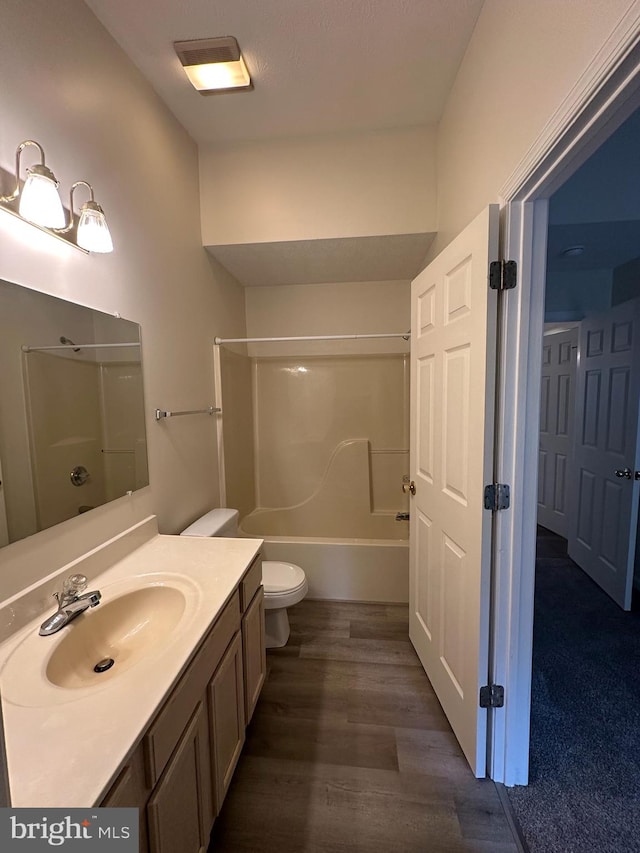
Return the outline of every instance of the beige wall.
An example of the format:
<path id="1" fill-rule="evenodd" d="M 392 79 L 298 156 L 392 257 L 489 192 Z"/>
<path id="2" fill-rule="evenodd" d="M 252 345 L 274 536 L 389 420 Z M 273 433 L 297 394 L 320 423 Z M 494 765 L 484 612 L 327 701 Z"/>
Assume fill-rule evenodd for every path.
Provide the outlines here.
<path id="1" fill-rule="evenodd" d="M 410 327 L 410 281 L 386 281 L 382 282 L 348 282 L 299 286 L 252 287 L 246 289 L 247 335 L 251 337 L 358 334 L 370 334 L 407 331 Z M 390 352 L 408 352 L 409 344 L 401 338 L 371 341 L 334 341 L 307 343 L 252 344 L 249 348 L 252 355 L 319 354 Z"/>
<path id="2" fill-rule="evenodd" d="M 203 245 L 218 245 L 429 232 L 436 231 L 435 160 L 435 131 L 431 128 L 412 128 L 385 132 L 248 144 L 238 146 L 203 148 L 200 153 L 202 229 Z"/>
<path id="3" fill-rule="evenodd" d="M 202 250 L 199 217 L 198 163 L 196 146 L 81 0 L 4 0 L 0 6 L 0 77 L 8 84 L 0 87 L 0 165 L 12 171 L 16 146 L 24 139 L 35 138 L 44 146 L 48 162 L 66 191 L 75 179 L 89 180 L 108 217 L 116 249 L 111 256 L 86 256 L 0 213 L 0 277 L 135 320 L 142 325 L 146 411 L 149 437 L 150 487 L 0 551 L 0 598 L 5 597 L 154 511 L 163 532 L 176 532 L 218 501 L 217 459 L 213 418 L 203 416 L 154 423 L 154 408 L 192 408 L 209 405 L 213 398 L 212 335 L 244 335 L 244 291 Z"/>
<path id="4" fill-rule="evenodd" d="M 605 41 L 631 3 L 626 0 L 486 0 L 448 100 L 437 137 L 438 236 L 430 248 L 430 258 L 434 256 L 489 203 L 497 201 L 500 190 Z"/>

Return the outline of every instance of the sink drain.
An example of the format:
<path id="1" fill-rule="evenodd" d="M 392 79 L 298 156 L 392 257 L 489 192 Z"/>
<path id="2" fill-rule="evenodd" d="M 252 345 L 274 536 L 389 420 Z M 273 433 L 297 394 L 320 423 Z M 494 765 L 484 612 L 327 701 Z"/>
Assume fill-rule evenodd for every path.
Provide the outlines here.
<path id="1" fill-rule="evenodd" d="M 108 670 L 113 666 L 115 662 L 113 658 L 104 658 L 97 663 L 94 667 L 94 672 L 99 673 L 104 672 Z"/>

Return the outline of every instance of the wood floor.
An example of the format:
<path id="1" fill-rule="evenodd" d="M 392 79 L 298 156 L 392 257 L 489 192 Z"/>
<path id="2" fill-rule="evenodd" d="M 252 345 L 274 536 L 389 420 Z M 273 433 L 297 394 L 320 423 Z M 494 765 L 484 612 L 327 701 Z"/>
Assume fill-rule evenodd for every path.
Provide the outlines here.
<path id="1" fill-rule="evenodd" d="M 290 610 L 291 636 L 285 648 L 268 652 L 268 677 L 248 732 L 245 747 L 222 811 L 215 824 L 209 851 L 219 853 L 419 853 L 517 853 L 518 849 L 494 782 L 474 779 L 408 639 L 408 607 L 305 601 Z"/>

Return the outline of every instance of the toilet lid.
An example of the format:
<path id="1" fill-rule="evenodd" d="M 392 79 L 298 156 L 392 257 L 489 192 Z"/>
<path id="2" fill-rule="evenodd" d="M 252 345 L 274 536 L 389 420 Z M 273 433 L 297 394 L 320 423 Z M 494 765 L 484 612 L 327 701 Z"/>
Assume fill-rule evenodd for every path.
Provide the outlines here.
<path id="1" fill-rule="evenodd" d="M 278 594 L 292 591 L 302 585 L 305 581 L 305 575 L 303 570 L 298 565 L 276 561 L 265 561 L 262 565 L 262 569 L 263 583 L 265 594 Z"/>

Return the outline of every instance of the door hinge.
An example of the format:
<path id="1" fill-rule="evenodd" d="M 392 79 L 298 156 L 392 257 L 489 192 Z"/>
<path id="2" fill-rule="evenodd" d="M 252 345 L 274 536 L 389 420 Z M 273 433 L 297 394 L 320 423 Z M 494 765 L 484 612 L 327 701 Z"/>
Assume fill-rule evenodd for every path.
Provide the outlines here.
<path id="1" fill-rule="evenodd" d="M 494 261 L 490 263 L 489 276 L 489 283 L 490 289 L 501 291 L 515 288 L 517 283 L 517 261 L 502 261 Z"/>
<path id="2" fill-rule="evenodd" d="M 504 706 L 504 686 L 492 684 L 480 687 L 479 704 L 481 708 L 500 708 Z"/>
<path id="3" fill-rule="evenodd" d="M 510 486 L 505 484 L 494 483 L 485 486 L 484 493 L 484 508 L 493 511 L 498 511 L 510 508 Z"/>

